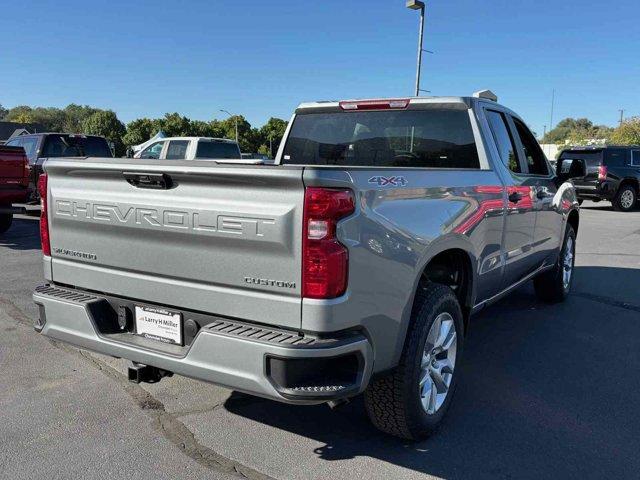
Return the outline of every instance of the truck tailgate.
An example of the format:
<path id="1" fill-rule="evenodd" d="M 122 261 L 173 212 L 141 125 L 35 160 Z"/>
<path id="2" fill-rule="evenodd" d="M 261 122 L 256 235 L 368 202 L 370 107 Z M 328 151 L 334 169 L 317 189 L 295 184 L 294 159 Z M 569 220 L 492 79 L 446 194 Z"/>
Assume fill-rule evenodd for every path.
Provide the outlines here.
<path id="1" fill-rule="evenodd" d="M 53 282 L 121 296 L 141 301 L 299 329 L 301 320 L 301 239 L 304 192 L 301 168 L 277 168 L 246 166 L 224 166 L 202 161 L 168 161 L 112 159 L 55 159 L 46 163 L 49 188 L 49 212 Z M 166 180 L 169 188 L 159 188 L 152 183 L 159 178 Z"/>
<path id="2" fill-rule="evenodd" d="M 22 147 L 18 147 L 0 146 L 0 185 L 13 185 L 23 183 L 26 173 L 25 169 L 26 159 L 25 153 Z"/>

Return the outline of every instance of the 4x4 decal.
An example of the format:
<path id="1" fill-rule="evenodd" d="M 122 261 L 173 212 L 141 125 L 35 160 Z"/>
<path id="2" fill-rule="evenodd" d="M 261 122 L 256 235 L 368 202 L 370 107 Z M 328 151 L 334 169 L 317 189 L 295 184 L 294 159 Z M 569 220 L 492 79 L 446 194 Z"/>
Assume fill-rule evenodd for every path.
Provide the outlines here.
<path id="1" fill-rule="evenodd" d="M 382 177 L 384 176 L 374 176 L 369 179 L 368 183 L 372 184 L 376 184 L 383 187 L 386 186 L 400 186 L 405 187 L 409 182 L 402 176 Z"/>

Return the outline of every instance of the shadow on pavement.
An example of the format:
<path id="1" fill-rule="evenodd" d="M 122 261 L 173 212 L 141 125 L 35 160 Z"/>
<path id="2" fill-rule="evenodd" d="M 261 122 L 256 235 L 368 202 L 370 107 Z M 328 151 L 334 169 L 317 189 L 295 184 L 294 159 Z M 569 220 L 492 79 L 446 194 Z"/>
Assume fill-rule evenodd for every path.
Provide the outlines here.
<path id="1" fill-rule="evenodd" d="M 561 305 L 546 305 L 538 303 L 531 287 L 527 286 L 475 317 L 465 345 L 465 356 L 455 400 L 441 431 L 426 441 L 414 444 L 382 435 L 368 423 L 361 397 L 334 412 L 325 406 L 293 407 L 261 399 L 230 400 L 224 407 L 231 412 L 325 444 L 313 452 L 321 459 L 330 461 L 360 457 L 370 457 L 409 469 L 443 478 L 636 478 L 640 470 L 639 441 L 640 417 L 637 407 L 640 400 L 640 313 L 632 309 L 616 308 L 602 301 L 608 292 L 599 292 L 603 297 L 595 302 L 575 294 Z M 576 270 L 577 275 L 601 275 L 640 285 L 640 270 L 589 267 Z M 302 443 L 286 446 L 286 454 L 304 458 L 308 453 Z"/>
<path id="2" fill-rule="evenodd" d="M 19 217 L 14 217 L 12 225 L 8 231 L 0 235 L 0 247 L 6 247 L 15 250 L 40 250 L 41 246 L 39 234 L 39 218 L 32 218 L 21 216 Z"/>

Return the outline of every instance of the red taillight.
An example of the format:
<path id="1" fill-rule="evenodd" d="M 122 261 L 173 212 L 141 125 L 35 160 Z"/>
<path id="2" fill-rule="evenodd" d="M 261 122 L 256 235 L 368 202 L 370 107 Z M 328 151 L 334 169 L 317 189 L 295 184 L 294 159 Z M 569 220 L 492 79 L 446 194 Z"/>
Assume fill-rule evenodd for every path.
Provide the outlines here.
<path id="1" fill-rule="evenodd" d="M 319 299 L 325 299 L 338 297 L 344 294 L 347 288 L 348 272 L 348 250 L 336 239 L 336 227 L 338 220 L 352 214 L 355 210 L 355 204 L 353 194 L 350 190 L 309 187 L 305 192 L 303 231 L 303 269 L 302 273 L 303 297 Z"/>
<path id="2" fill-rule="evenodd" d="M 40 231 L 41 242 L 43 255 L 50 257 L 51 253 L 49 232 L 48 215 L 47 182 L 47 174 L 41 174 L 38 181 L 38 190 L 41 200 L 41 208 Z"/>
<path id="3" fill-rule="evenodd" d="M 599 181 L 603 181 L 607 179 L 607 175 L 608 171 L 607 167 L 603 165 L 600 165 L 598 169 L 598 179 Z"/>
<path id="4" fill-rule="evenodd" d="M 340 108 L 344 110 L 351 111 L 376 110 L 399 109 L 406 109 L 410 103 L 409 99 L 388 99 L 386 100 L 371 100 L 349 101 L 343 101 L 339 103 Z"/>

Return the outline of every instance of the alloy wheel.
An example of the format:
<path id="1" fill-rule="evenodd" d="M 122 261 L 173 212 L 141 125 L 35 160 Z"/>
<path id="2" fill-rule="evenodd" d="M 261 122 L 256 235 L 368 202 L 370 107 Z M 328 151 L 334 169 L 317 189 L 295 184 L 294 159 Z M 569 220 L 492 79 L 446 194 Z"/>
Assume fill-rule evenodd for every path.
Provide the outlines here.
<path id="1" fill-rule="evenodd" d="M 447 397 L 451 384 L 455 367 L 457 346 L 457 335 L 453 317 L 446 311 L 437 316 L 432 324 L 427 337 L 421 361 L 419 381 L 419 391 L 422 407 L 427 414 L 434 414 L 441 408 Z"/>
<path id="2" fill-rule="evenodd" d="M 562 261 L 563 271 L 563 285 L 565 290 L 569 289 L 571 283 L 571 279 L 574 265 L 574 240 L 571 236 L 567 240 L 565 247 L 565 250 Z"/>
<path id="3" fill-rule="evenodd" d="M 630 209 L 633 207 L 635 200 L 633 191 L 626 189 L 622 194 L 620 198 L 620 202 L 621 206 L 625 209 Z"/>

